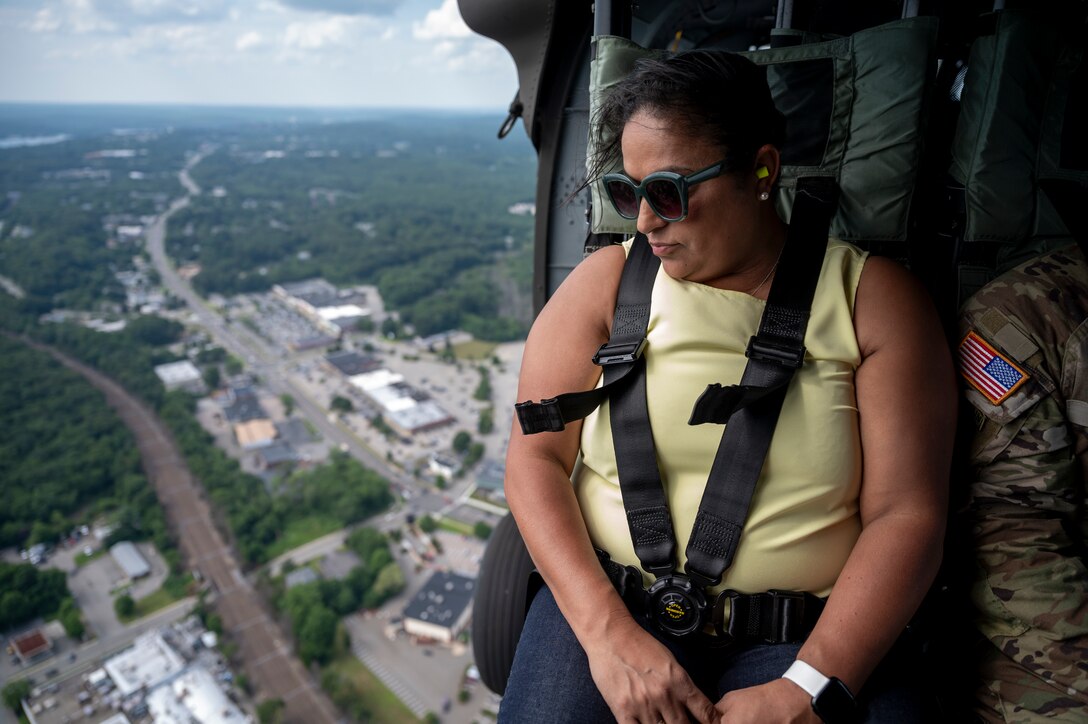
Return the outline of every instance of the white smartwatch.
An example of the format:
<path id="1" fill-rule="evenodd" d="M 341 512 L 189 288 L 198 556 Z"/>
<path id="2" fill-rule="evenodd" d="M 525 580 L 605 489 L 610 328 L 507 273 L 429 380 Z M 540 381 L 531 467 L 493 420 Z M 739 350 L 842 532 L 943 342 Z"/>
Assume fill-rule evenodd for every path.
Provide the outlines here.
<path id="1" fill-rule="evenodd" d="M 812 697 L 811 702 L 813 709 L 820 719 L 828 724 L 850 724 L 859 720 L 858 706 L 848 687 L 840 680 L 834 677 L 827 677 L 818 670 L 805 662 L 797 659 L 781 677 L 795 683 Z"/>

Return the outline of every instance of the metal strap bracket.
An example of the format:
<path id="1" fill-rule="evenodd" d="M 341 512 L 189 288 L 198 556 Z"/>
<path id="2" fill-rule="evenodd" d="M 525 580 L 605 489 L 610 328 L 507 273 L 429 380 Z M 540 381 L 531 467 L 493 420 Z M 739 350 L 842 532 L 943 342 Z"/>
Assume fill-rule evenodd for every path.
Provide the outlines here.
<path id="1" fill-rule="evenodd" d="M 634 342 L 615 343 L 607 342 L 600 347 L 592 360 L 597 365 L 602 367 L 612 365 L 633 363 L 641 357 L 647 344 L 647 340 L 644 336 L 641 340 Z"/>
<path id="2" fill-rule="evenodd" d="M 745 355 L 750 359 L 775 362 L 794 369 L 799 369 L 803 365 L 806 349 L 803 345 L 790 340 L 768 336 L 753 335 L 750 339 Z"/>

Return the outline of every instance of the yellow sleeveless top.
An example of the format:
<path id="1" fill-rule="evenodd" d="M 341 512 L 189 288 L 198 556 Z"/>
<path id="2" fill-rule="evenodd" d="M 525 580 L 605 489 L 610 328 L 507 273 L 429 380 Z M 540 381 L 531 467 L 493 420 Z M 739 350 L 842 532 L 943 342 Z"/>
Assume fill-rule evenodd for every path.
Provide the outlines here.
<path id="1" fill-rule="evenodd" d="M 828 595 L 861 531 L 858 506 L 862 465 L 854 376 L 861 359 L 853 324 L 853 308 L 858 281 L 867 255 L 848 243 L 831 240 L 823 263 L 805 339 L 807 359 L 790 384 L 734 561 L 715 591 L 727 588 L 746 593 L 780 589 Z M 709 383 L 737 384 L 746 365 L 745 348 L 757 328 L 766 303 L 750 295 L 674 279 L 659 269 L 653 290 L 646 349 L 648 409 L 663 482 L 676 533 L 680 572 L 691 529 L 724 426 L 708 424 L 689 427 L 687 421 L 694 402 Z M 638 566 L 621 500 L 607 402 L 585 420 L 581 435 L 581 459 L 571 477 L 592 542 L 622 564 Z M 647 586 L 653 577 L 643 572 Z"/>

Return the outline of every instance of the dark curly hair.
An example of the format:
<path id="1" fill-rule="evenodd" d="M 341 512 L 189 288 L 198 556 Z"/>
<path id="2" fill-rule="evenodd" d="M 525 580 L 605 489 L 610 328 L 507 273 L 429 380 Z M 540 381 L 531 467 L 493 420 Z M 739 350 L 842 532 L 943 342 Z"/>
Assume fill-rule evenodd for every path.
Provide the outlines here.
<path id="1" fill-rule="evenodd" d="M 727 172 L 747 172 L 753 168 L 756 151 L 764 144 L 782 145 L 785 134 L 785 117 L 774 105 L 767 83 L 765 70 L 743 56 L 721 50 L 695 50 L 660 58 L 640 58 L 632 71 L 610 90 L 594 118 L 593 137 L 597 150 L 590 162 L 589 180 L 593 180 L 613 167 L 621 159 L 620 144 L 623 127 L 637 112 L 645 110 L 664 117 L 677 124 L 680 131 L 694 137 L 707 138 L 719 145 L 725 155 Z"/>

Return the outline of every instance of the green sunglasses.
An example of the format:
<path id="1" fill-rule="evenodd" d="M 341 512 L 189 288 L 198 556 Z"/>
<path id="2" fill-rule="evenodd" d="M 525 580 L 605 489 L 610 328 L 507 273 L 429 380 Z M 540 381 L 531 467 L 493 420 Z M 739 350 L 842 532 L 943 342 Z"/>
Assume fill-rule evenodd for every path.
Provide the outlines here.
<path id="1" fill-rule="evenodd" d="M 687 176 L 675 172 L 663 171 L 651 173 L 637 184 L 625 173 L 608 173 L 601 178 L 608 198 L 619 215 L 626 219 L 634 219 L 638 217 L 640 201 L 644 198 L 653 212 L 662 219 L 669 222 L 680 221 L 687 217 L 689 188 L 697 184 L 717 177 L 726 172 L 725 159 Z"/>

